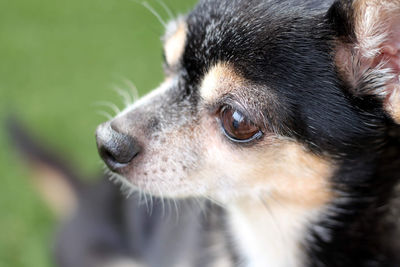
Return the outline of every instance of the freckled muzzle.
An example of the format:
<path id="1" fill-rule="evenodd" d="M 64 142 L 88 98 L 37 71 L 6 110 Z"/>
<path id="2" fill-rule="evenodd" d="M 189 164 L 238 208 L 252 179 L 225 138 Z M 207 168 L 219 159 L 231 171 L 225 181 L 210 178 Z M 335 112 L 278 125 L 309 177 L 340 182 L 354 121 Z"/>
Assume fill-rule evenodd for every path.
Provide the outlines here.
<path id="1" fill-rule="evenodd" d="M 130 136 L 120 132 L 113 128 L 112 124 L 108 122 L 102 124 L 97 128 L 96 135 L 96 140 L 99 153 L 101 157 L 108 167 L 113 171 L 117 172 L 126 166 L 139 154 L 141 149 L 138 143 L 134 138 Z"/>

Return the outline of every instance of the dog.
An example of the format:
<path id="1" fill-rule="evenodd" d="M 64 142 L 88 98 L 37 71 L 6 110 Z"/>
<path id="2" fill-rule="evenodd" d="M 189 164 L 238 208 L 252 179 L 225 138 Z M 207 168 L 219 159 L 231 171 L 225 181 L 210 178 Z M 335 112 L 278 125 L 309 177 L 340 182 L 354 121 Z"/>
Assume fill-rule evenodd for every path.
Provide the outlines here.
<path id="1" fill-rule="evenodd" d="M 400 0 L 285 1 L 203 0 L 187 15 L 169 24 L 164 39 L 165 69 L 166 79 L 157 89 L 98 128 L 96 135 L 99 153 L 109 168 L 127 185 L 155 196 L 175 199 L 204 198 L 221 205 L 226 212 L 226 225 L 240 266 L 399 266 L 398 247 L 398 218 L 391 216 L 397 213 L 396 186 L 400 177 L 399 125 L 400 121 Z"/>
<path id="2" fill-rule="evenodd" d="M 105 179 L 95 186 L 82 186 L 75 190 L 79 204 L 76 212 L 60 232 L 57 243 L 56 257 L 60 266 L 240 266 L 252 267 L 400 266 L 399 248 L 400 110 L 400 1 L 396 0 L 201 0 L 192 12 L 169 23 L 163 40 L 165 80 L 158 88 L 97 128 L 96 139 L 99 153 L 117 181 L 123 184 L 128 191 L 134 190 L 151 197 L 150 208 L 140 205 L 138 196 L 126 199 Z M 167 220 L 163 214 L 171 214 Z"/>

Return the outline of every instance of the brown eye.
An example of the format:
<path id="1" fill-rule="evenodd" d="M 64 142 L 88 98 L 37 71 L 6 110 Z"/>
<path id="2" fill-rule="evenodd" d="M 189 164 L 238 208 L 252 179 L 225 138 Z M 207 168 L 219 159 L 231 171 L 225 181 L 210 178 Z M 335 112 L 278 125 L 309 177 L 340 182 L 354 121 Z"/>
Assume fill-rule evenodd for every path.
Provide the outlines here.
<path id="1" fill-rule="evenodd" d="M 226 107 L 221 109 L 220 114 L 220 120 L 225 134 L 230 140 L 243 143 L 251 141 L 262 136 L 261 130 L 249 120 L 241 113 L 238 111 L 228 107 Z"/>

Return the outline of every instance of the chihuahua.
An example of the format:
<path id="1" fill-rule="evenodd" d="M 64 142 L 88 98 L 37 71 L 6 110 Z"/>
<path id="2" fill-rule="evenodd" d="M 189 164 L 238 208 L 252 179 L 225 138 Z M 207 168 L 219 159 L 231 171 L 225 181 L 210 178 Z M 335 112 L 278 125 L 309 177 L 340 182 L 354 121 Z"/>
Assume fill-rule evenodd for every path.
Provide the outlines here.
<path id="1" fill-rule="evenodd" d="M 399 266 L 397 218 L 396 202 L 396 185 L 400 177 L 400 150 L 399 135 L 400 113 L 400 0 L 283 1 L 271 0 L 202 0 L 191 13 L 169 24 L 164 38 L 165 70 L 166 79 L 157 89 L 97 129 L 97 142 L 100 155 L 109 168 L 129 186 L 161 198 L 205 198 L 219 204 L 226 213 L 226 228 L 241 266 Z"/>
<path id="2" fill-rule="evenodd" d="M 136 197 L 125 199 L 105 180 L 79 200 L 78 211 L 60 232 L 57 253 L 60 266 L 139 266 L 200 266 L 291 267 L 400 266 L 400 208 L 399 192 L 400 159 L 400 0 L 201 0 L 192 12 L 169 23 L 164 37 L 165 81 L 155 90 L 97 128 L 96 137 L 99 154 L 117 179 L 129 189 L 153 197 L 149 214 Z M 174 220 L 164 220 L 162 213 L 169 213 Z"/>

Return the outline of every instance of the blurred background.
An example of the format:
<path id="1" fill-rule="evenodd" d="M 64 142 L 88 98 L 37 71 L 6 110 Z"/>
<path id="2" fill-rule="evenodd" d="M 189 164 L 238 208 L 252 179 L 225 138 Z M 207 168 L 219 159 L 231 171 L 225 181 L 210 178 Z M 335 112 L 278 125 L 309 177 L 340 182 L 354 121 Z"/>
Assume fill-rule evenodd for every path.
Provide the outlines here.
<path id="1" fill-rule="evenodd" d="M 41 198 L 32 183 L 30 170 L 23 164 L 9 141 L 3 127 L 5 118 L 10 114 L 16 114 L 30 130 L 37 137 L 57 151 L 88 177 L 101 171 L 102 165 L 96 151 L 94 133 L 97 125 L 107 119 L 97 111 L 104 111 L 114 114 L 111 108 L 98 106 L 98 102 L 109 101 L 123 108 L 122 99 L 113 88 L 130 89 L 129 81 L 134 82 L 141 96 L 162 82 L 162 58 L 160 37 L 164 30 L 162 25 L 154 15 L 139 1 L 131 0 L 0 0 L 0 188 L 0 266 L 18 266 L 41 267 L 53 266 L 51 259 L 51 252 L 53 232 L 58 228 L 55 216 Z M 185 13 L 191 9 L 196 1 L 192 0 L 150 0 L 146 2 L 155 9 L 165 21 L 169 20 L 169 13 L 162 5 L 168 6 L 174 15 Z"/>

